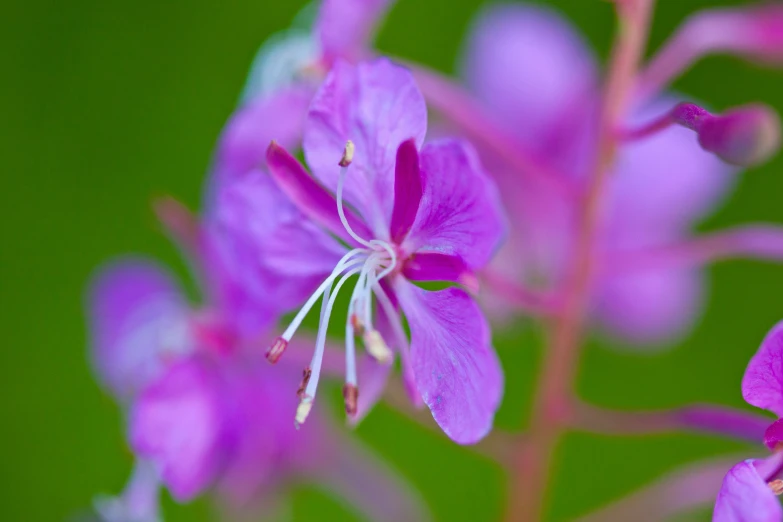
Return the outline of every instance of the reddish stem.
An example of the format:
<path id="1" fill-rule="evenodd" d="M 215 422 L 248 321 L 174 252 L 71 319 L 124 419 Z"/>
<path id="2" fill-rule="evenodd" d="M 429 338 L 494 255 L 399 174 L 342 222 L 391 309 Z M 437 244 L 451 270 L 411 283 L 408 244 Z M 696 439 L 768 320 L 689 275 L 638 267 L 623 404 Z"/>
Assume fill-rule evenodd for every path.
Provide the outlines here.
<path id="1" fill-rule="evenodd" d="M 529 432 L 519 443 L 514 463 L 515 472 L 506 516 L 509 521 L 541 521 L 545 513 L 545 498 L 555 450 L 567 425 L 568 410 L 573 394 L 573 383 L 577 371 L 580 339 L 595 262 L 592 254 L 601 211 L 604 189 L 617 149 L 616 131 L 626 112 L 638 65 L 644 50 L 653 0 L 634 0 L 617 5 L 620 29 L 614 48 L 605 90 L 597 140 L 597 158 L 593 170 L 594 174 L 581 208 L 581 228 L 578 234 L 574 256 L 567 283 L 562 313 L 556 317 L 552 326 L 551 343 L 545 356 L 536 394 Z"/>

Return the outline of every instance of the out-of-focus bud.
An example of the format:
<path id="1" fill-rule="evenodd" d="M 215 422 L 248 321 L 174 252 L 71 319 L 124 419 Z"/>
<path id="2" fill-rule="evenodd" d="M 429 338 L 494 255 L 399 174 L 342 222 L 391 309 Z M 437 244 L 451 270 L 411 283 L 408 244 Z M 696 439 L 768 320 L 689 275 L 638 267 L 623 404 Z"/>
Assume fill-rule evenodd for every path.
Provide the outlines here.
<path id="1" fill-rule="evenodd" d="M 775 3 L 746 8 L 730 9 L 716 9 L 701 11 L 690 17 L 651 60 L 639 78 L 639 96 L 647 99 L 659 92 L 696 61 L 706 55 L 714 53 L 734 54 L 753 61 L 774 64 L 783 64 L 783 4 Z"/>
<path id="2" fill-rule="evenodd" d="M 690 103 L 681 103 L 671 111 L 671 118 L 673 122 L 691 129 L 697 132 L 700 145 L 706 150 L 715 154 L 726 162 L 741 166 L 750 166 L 762 163 L 771 157 L 780 147 L 780 122 L 776 113 L 767 106 L 756 104 L 739 107 L 726 112 L 722 115 L 712 115 L 702 108 Z"/>

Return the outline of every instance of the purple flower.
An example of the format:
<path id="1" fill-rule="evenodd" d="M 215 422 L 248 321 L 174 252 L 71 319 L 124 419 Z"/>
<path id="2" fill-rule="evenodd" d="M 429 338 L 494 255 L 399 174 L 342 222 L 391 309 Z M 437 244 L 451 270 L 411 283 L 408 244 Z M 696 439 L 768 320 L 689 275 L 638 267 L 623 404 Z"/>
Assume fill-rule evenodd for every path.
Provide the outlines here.
<path id="1" fill-rule="evenodd" d="M 535 169 L 547 171 L 547 181 L 511 166 L 509 162 L 483 147 L 480 151 L 497 183 L 513 224 L 511 237 L 491 268 L 504 277 L 549 290 L 561 285 L 573 249 L 578 225 L 576 212 L 595 153 L 593 140 L 598 93 L 596 61 L 584 42 L 563 19 L 547 8 L 518 5 L 491 7 L 477 21 L 468 44 L 464 69 L 466 82 L 486 108 L 488 116 L 515 140 L 513 145 L 528 152 Z M 619 256 L 681 241 L 696 222 L 711 211 L 726 192 L 733 178 L 731 169 L 700 148 L 694 135 L 682 128 L 671 127 L 645 139 L 623 145 L 609 184 L 605 219 L 595 252 L 601 269 L 593 291 L 591 312 L 594 319 L 618 337 L 637 343 L 656 343 L 681 333 L 692 324 L 701 303 L 704 286 L 700 272 L 689 267 L 620 266 Z M 630 121 L 646 121 L 674 105 L 669 99 L 638 107 Z"/>
<path id="2" fill-rule="evenodd" d="M 783 521 L 783 509 L 775 496 L 783 493 L 783 432 L 783 382 L 783 321 L 773 328 L 763 341 L 758 351 L 751 360 L 746 370 L 742 384 L 743 397 L 751 405 L 771 411 L 780 418 L 768 427 L 764 435 L 764 443 L 773 451 L 773 455 L 765 459 L 744 461 L 733 467 L 726 476 L 720 490 L 715 507 L 713 520 L 722 522 Z"/>
<path id="3" fill-rule="evenodd" d="M 286 249 L 260 249 L 264 265 L 276 267 L 278 277 L 313 292 L 312 274 L 322 274 L 325 262 L 333 267 L 268 353 L 271 362 L 278 360 L 309 310 L 323 297 L 321 318 L 314 356 L 307 370 L 309 376 L 297 414 L 297 423 L 304 421 L 315 397 L 325 345 L 326 328 L 337 296 L 350 275 L 359 276 L 350 298 L 346 328 L 346 408 L 350 415 L 365 411 L 382 389 L 392 355 L 389 344 L 401 355 L 404 380 L 414 400 L 423 399 L 444 431 L 459 443 L 474 443 L 488 432 L 501 397 L 502 373 L 490 341 L 489 327 L 474 300 L 460 287 L 428 292 L 413 282 L 446 281 L 471 286 L 475 283 L 474 271 L 486 265 L 501 239 L 504 229 L 496 189 L 483 171 L 474 152 L 464 141 L 444 140 L 423 145 L 427 116 L 425 103 L 409 72 L 383 59 L 354 66 L 338 61 L 312 102 L 305 129 L 304 150 L 314 178 L 283 148 L 274 142 L 267 151 L 268 168 L 280 188 L 306 217 L 342 242 L 329 238 L 341 251 L 332 253 L 299 234 L 291 234 Z M 367 353 L 382 364 L 369 363 L 365 393 L 358 394 L 358 368 L 354 337 L 362 338 Z M 234 219 L 232 233 L 242 233 L 245 223 Z M 401 313 L 410 326 L 410 343 L 402 327 Z"/>
<path id="4" fill-rule="evenodd" d="M 309 104 L 318 86 L 335 61 L 339 59 L 356 61 L 369 54 L 369 44 L 376 25 L 391 5 L 391 0 L 325 0 L 320 4 L 317 17 L 311 29 L 304 30 L 293 28 L 271 39 L 261 47 L 251 69 L 240 107 L 228 123 L 221 137 L 207 193 L 208 204 L 219 191 L 219 187 L 233 181 L 262 164 L 266 148 L 272 139 L 289 149 L 300 148 L 304 122 Z"/>
<path id="5" fill-rule="evenodd" d="M 286 393 L 287 383 L 301 372 L 300 348 L 293 347 L 289 363 L 278 369 L 270 368 L 263 356 L 264 337 L 243 336 L 241 322 L 230 321 L 221 309 L 210 304 L 198 310 L 192 309 L 168 273 L 149 261 L 125 261 L 105 269 L 94 282 L 90 299 L 93 354 L 98 374 L 105 384 L 128 408 L 130 445 L 140 462 L 124 494 L 116 499 L 100 499 L 95 506 L 105 520 L 153 520 L 157 513 L 157 490 L 163 484 L 179 502 L 185 502 L 209 490 L 216 492 L 227 510 L 247 509 L 272 496 L 301 476 L 311 477 L 318 483 L 352 501 L 366 515 L 387 520 L 422 518 L 422 512 L 403 484 L 371 456 L 359 458 L 352 453 L 365 451 L 350 445 L 324 415 L 314 414 L 312 430 L 297 433 L 289 419 L 298 404 L 294 393 Z"/>

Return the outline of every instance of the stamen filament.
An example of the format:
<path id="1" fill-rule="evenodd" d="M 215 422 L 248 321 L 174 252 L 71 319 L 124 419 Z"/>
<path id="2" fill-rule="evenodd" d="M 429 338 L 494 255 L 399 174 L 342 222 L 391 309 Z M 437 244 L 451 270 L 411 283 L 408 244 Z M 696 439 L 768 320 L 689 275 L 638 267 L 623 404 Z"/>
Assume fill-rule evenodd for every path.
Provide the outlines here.
<path id="1" fill-rule="evenodd" d="M 325 347 L 327 328 L 334 303 L 341 288 L 349 278 L 359 272 L 361 268 L 354 268 L 344 273 L 331 292 L 331 287 L 324 292 L 323 297 L 323 301 L 324 305 L 322 309 L 321 316 L 316 342 L 316 348 L 310 366 L 312 372 L 306 386 L 297 410 L 295 424 L 297 427 L 305 421 L 309 412 L 317 390 L 317 386 L 319 381 Z"/>
<path id="2" fill-rule="evenodd" d="M 356 265 L 364 260 L 351 260 L 351 258 L 361 253 L 366 253 L 365 249 L 354 249 L 347 253 L 338 263 L 334 270 L 310 297 L 303 307 L 299 311 L 288 327 L 281 336 L 284 340 L 289 341 L 317 300 L 342 272 L 351 267 Z"/>

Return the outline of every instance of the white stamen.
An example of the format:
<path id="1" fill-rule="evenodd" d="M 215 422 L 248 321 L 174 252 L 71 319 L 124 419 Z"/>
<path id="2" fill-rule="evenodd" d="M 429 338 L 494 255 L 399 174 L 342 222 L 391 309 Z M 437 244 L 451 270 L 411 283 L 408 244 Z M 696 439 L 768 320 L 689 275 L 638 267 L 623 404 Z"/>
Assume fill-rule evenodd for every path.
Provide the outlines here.
<path id="1" fill-rule="evenodd" d="M 361 237 L 352 229 L 347 219 L 343 199 L 348 167 L 353 159 L 353 143 L 348 141 L 342 158 L 336 193 L 337 210 L 342 224 L 350 236 L 363 247 L 351 250 L 341 258 L 331 273 L 308 299 L 278 340 L 287 343 L 320 297 L 322 303 L 315 350 L 299 391 L 300 403 L 296 410 L 295 421 L 297 427 L 304 423 L 314 403 L 325 351 L 326 336 L 331 314 L 339 292 L 348 279 L 357 274 L 358 278 L 351 294 L 345 331 L 346 367 L 346 385 L 344 389 L 346 408 L 349 414 L 355 413 L 358 393 L 356 350 L 355 339 L 357 334 L 363 337 L 366 352 L 381 363 L 388 364 L 393 361 L 394 355 L 387 342 L 373 326 L 373 293 L 377 298 L 392 325 L 395 343 L 399 344 L 402 353 L 407 357 L 407 337 L 401 326 L 399 315 L 380 285 L 380 281 L 394 272 L 398 263 L 398 256 L 394 246 L 386 241 L 375 239 L 368 240 Z"/>
<path id="2" fill-rule="evenodd" d="M 315 397 L 321 369 L 325 347 L 326 333 L 332 309 L 341 288 L 348 279 L 360 271 L 360 268 L 354 268 L 344 273 L 336 285 L 333 292 L 326 291 L 323 296 L 323 307 L 321 313 L 321 320 L 319 326 L 316 342 L 316 348 L 310 366 L 312 370 L 309 382 L 305 388 L 303 397 L 300 402 L 300 406 L 305 403 L 312 403 Z M 297 409 L 297 424 L 302 424 L 308 413 L 311 407 L 307 407 L 302 420 L 299 420 L 299 409 Z"/>
<path id="3" fill-rule="evenodd" d="M 388 347 L 380 334 L 377 330 L 368 330 L 365 335 L 365 346 L 368 353 L 379 362 L 383 364 L 388 364 L 392 362 L 393 358 L 393 352 Z"/>
<path id="4" fill-rule="evenodd" d="M 317 300 L 343 271 L 365 261 L 361 260 L 350 260 L 358 254 L 367 252 L 363 249 L 354 249 L 347 253 L 338 263 L 334 270 L 310 297 L 297 314 L 288 327 L 281 336 L 284 340 L 289 341 Z"/>
<path id="5" fill-rule="evenodd" d="M 312 399 L 308 397 L 304 397 L 297 406 L 295 418 L 295 426 L 297 429 L 304 423 L 308 416 L 312 408 Z"/>
<path id="6" fill-rule="evenodd" d="M 345 335 L 346 345 L 346 383 L 356 386 L 357 384 L 357 375 L 355 349 L 355 335 L 353 323 L 353 317 L 355 306 L 355 301 L 352 299 L 349 305 L 348 314 L 348 318 L 346 322 L 346 331 Z"/>
<path id="7" fill-rule="evenodd" d="M 408 352 L 408 345 L 407 336 L 403 330 L 400 317 L 391 301 L 383 289 L 378 283 L 373 284 L 373 290 L 379 303 L 383 309 L 387 317 L 387 321 L 391 325 L 398 347 L 400 353 L 404 364 L 407 360 Z"/>

